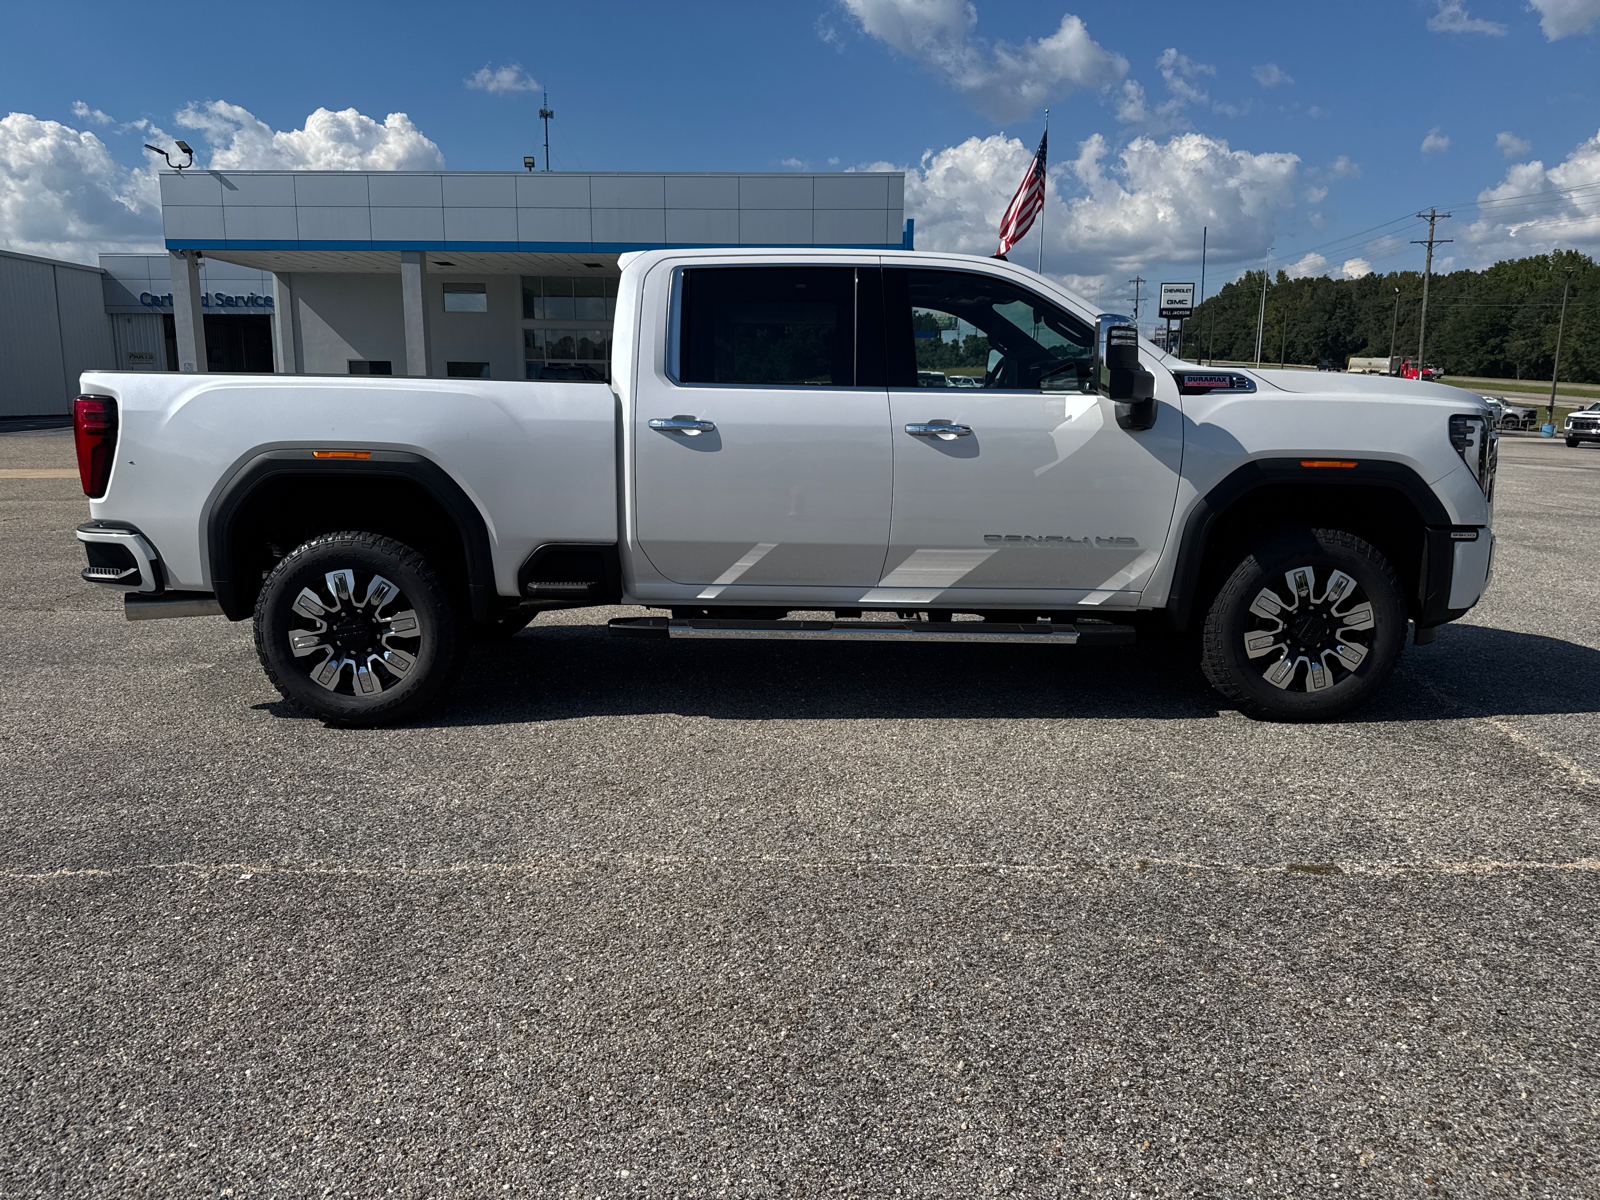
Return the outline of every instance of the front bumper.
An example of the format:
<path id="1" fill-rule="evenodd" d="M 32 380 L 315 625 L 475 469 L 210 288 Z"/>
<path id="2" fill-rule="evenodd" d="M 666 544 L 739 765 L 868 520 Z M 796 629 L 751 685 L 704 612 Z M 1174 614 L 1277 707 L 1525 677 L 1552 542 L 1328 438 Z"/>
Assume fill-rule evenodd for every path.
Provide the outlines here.
<path id="1" fill-rule="evenodd" d="M 1425 533 L 1426 541 L 1414 621 L 1420 631 L 1458 619 L 1476 604 L 1486 589 L 1491 575 L 1494 540 L 1493 530 L 1486 526 L 1443 526 L 1428 528 Z"/>
<path id="2" fill-rule="evenodd" d="M 1584 441 L 1595 441 L 1600 442 L 1600 428 L 1592 427 L 1577 428 L 1567 427 L 1562 430 L 1562 434 L 1567 440 Z"/>

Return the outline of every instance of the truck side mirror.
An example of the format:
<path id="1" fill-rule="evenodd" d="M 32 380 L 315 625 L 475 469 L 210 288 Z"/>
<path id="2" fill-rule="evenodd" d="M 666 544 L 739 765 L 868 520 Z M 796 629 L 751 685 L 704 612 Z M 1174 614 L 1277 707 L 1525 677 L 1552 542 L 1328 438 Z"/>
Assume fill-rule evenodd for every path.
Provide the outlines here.
<path id="1" fill-rule="evenodd" d="M 1146 430 L 1154 425 L 1157 415 L 1154 377 L 1139 364 L 1137 329 L 1123 318 L 1107 315 L 1100 318 L 1099 340 L 1100 368 L 1097 373 L 1100 391 L 1116 403 L 1116 415 L 1119 426 L 1130 431 Z"/>

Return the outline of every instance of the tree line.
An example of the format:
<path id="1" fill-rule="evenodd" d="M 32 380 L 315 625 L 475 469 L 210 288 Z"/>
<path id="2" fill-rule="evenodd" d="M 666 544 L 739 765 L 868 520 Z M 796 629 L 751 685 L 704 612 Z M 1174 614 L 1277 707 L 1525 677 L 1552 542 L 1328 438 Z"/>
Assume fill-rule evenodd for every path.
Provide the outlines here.
<path id="1" fill-rule="evenodd" d="M 1553 366 L 1564 283 L 1571 277 L 1559 375 L 1563 382 L 1600 382 L 1600 267 L 1590 257 L 1572 250 L 1499 262 L 1483 271 L 1464 270 L 1434 275 L 1429 282 L 1425 358 L 1448 375 L 1549 380 Z M 1422 307 L 1422 276 L 1416 270 L 1369 275 L 1354 280 L 1319 277 L 1292 279 L 1282 269 L 1267 284 L 1261 362 L 1315 364 L 1327 359 L 1341 369 L 1353 357 L 1416 356 Z M 1204 301 L 1185 325 L 1182 355 L 1189 360 L 1254 361 L 1264 271 L 1251 271 Z"/>

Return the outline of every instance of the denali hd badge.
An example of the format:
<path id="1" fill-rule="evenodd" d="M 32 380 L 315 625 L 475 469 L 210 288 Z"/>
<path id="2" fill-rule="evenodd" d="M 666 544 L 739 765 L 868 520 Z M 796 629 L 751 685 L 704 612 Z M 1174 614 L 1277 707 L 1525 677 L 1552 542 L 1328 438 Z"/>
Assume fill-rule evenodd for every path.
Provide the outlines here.
<path id="1" fill-rule="evenodd" d="M 1130 537 L 1093 537 L 1076 538 L 1063 536 L 985 534 L 984 543 L 991 545 L 1017 545 L 1054 547 L 1111 548 L 1121 549 L 1138 547 L 1137 539 Z"/>

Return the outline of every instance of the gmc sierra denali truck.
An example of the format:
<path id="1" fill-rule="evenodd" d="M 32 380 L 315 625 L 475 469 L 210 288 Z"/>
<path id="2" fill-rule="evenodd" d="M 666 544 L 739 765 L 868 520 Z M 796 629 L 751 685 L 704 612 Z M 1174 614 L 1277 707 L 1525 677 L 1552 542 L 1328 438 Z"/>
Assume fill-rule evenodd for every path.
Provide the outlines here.
<path id="1" fill-rule="evenodd" d="M 78 528 L 92 583 L 122 590 L 129 619 L 214 614 L 252 622 L 260 662 L 286 699 L 333 724 L 369 725 L 412 717 L 445 690 L 473 639 L 513 634 L 544 608 L 629 604 L 666 612 L 611 621 L 615 633 L 681 639 L 766 638 L 1080 646 L 1191 632 L 1205 676 L 1230 704 L 1257 717 L 1325 719 L 1367 700 L 1393 669 L 1411 628 L 1418 643 L 1476 603 L 1489 578 L 1497 436 L 1481 400 L 1447 385 L 1325 373 L 1205 368 L 1174 358 L 1052 281 L 1005 261 L 933 253 L 731 249 L 645 252 L 622 257 L 609 382 L 86 372 L 75 405 L 76 447 L 92 520 Z"/>

